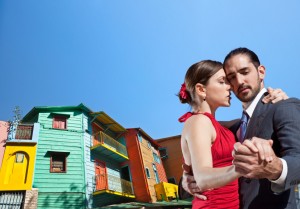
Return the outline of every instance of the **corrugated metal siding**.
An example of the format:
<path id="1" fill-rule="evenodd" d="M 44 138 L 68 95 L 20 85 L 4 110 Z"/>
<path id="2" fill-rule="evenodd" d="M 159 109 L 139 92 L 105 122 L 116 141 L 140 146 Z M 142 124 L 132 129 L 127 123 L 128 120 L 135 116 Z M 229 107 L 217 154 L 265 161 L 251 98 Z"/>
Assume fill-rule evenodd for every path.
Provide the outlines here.
<path id="1" fill-rule="evenodd" d="M 49 113 L 39 113 L 39 121 L 41 125 L 40 132 L 40 136 L 38 146 L 33 187 L 39 188 L 38 202 L 39 208 L 46 208 L 48 204 L 50 208 L 70 208 L 69 204 L 79 205 L 81 205 L 81 208 L 85 208 L 84 201 L 85 197 L 81 194 L 85 192 L 84 177 L 83 158 L 84 160 L 82 142 L 83 138 L 82 121 L 82 116 L 81 112 L 61 112 L 61 114 L 69 114 L 70 116 L 67 122 L 67 130 L 62 130 L 52 129 L 52 118 Z M 47 153 L 51 150 L 69 152 L 67 159 L 67 173 L 50 173 L 50 157 Z"/>

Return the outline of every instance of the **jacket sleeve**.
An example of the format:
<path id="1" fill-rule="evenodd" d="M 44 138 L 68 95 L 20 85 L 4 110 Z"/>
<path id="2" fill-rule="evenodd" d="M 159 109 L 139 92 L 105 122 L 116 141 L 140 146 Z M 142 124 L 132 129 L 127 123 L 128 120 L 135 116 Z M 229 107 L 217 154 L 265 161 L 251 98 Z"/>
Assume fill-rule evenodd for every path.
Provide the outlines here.
<path id="1" fill-rule="evenodd" d="M 300 183 L 300 100 L 296 99 L 290 99 L 285 102 L 280 103 L 277 107 L 274 113 L 273 121 L 274 133 L 276 134 L 278 141 L 280 145 L 280 153 L 281 157 L 286 161 L 287 165 L 287 175 L 283 190 L 283 191 L 291 188 Z"/>

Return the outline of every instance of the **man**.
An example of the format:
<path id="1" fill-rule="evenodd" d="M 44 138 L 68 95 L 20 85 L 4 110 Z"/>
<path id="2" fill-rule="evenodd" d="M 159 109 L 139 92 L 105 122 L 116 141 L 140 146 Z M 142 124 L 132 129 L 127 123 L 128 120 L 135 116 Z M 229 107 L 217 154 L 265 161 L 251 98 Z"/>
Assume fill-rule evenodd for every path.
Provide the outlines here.
<path id="1" fill-rule="evenodd" d="M 239 122 L 232 127 L 233 132 L 236 133 L 237 139 L 242 141 L 236 143 L 233 153 L 234 159 L 233 163 L 236 167 L 236 170 L 244 175 L 240 180 L 240 196 L 241 208 L 258 209 L 268 209 L 297 208 L 295 199 L 294 188 L 300 181 L 300 101 L 297 99 L 290 99 L 273 104 L 265 104 L 260 101 L 267 91 L 264 87 L 265 67 L 261 65 L 259 60 L 256 54 L 247 48 L 237 48 L 229 53 L 225 58 L 224 63 L 224 68 L 228 80 L 235 95 L 241 100 L 245 114 L 247 128 L 245 135 L 241 138 L 243 131 Z M 271 157 L 267 159 L 268 163 L 260 158 L 258 154 L 253 152 L 247 148 L 253 142 L 259 149 L 271 154 Z M 191 178 L 184 175 L 183 182 L 183 187 L 191 193 L 197 192 L 197 188 L 192 184 L 188 184 Z M 252 137 L 257 137 L 273 140 L 273 150 L 267 148 L 267 142 L 261 146 L 259 139 L 255 138 L 251 141 L 242 139 L 251 139 Z"/>

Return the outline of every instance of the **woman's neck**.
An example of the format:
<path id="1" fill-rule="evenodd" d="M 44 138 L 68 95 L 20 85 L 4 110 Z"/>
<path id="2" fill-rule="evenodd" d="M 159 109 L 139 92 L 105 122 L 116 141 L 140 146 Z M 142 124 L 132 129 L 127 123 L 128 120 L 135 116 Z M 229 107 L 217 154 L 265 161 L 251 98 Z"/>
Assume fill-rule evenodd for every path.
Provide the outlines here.
<path id="1" fill-rule="evenodd" d="M 207 104 L 203 104 L 194 108 L 192 108 L 192 112 L 197 113 L 202 113 L 206 112 L 211 114 L 211 115 L 215 116 L 215 112 L 216 110 L 212 108 L 206 103 Z"/>

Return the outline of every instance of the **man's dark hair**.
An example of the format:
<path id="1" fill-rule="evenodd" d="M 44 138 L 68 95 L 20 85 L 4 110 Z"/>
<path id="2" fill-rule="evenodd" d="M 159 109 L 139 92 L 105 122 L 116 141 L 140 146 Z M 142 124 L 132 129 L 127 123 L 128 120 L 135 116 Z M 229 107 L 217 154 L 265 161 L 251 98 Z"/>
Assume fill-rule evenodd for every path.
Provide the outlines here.
<path id="1" fill-rule="evenodd" d="M 239 47 L 241 48 L 237 48 L 228 53 L 224 60 L 223 65 L 224 67 L 226 63 L 231 57 L 232 57 L 236 55 L 243 54 L 247 56 L 248 56 L 248 57 L 255 67 L 258 68 L 260 66 L 260 62 L 258 56 L 252 51 L 247 48 Z"/>

